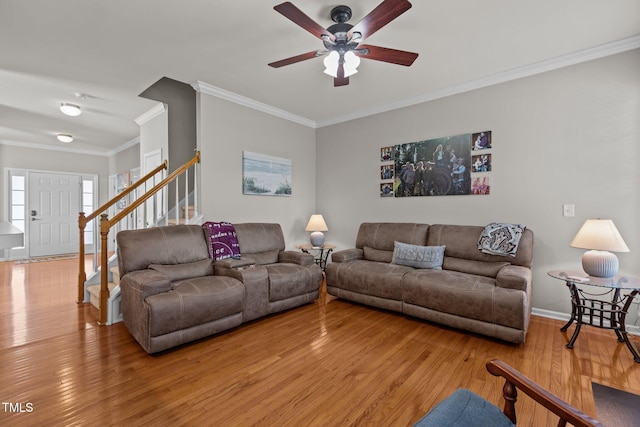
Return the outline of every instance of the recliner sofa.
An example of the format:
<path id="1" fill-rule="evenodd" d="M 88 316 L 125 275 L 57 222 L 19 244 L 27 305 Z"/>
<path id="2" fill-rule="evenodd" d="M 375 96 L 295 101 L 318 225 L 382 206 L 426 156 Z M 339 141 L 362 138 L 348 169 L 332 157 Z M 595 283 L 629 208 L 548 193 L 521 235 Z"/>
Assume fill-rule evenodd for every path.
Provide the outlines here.
<path id="1" fill-rule="evenodd" d="M 478 241 L 485 227 L 480 226 L 407 223 L 362 223 L 359 229 L 354 248 L 334 252 L 326 270 L 327 292 L 334 296 L 368 305 L 398 312 L 445 325 L 517 343 L 524 343 L 530 319 L 531 305 L 532 266 L 534 234 L 527 227 L 522 234 L 515 257 L 485 254 L 478 249 Z M 444 247 L 441 269 L 417 268 L 392 262 L 396 242 L 419 246 Z"/>
<path id="2" fill-rule="evenodd" d="M 315 263 L 312 255 L 285 250 L 284 238 L 279 224 L 237 224 L 236 230 L 243 255 L 240 259 L 212 261 L 204 231 L 200 225 L 175 225 L 145 229 L 120 231 L 117 236 L 118 247 L 117 251 L 121 282 L 123 322 L 137 342 L 149 353 L 154 353 L 230 329 L 257 318 L 317 300 L 323 272 Z"/>

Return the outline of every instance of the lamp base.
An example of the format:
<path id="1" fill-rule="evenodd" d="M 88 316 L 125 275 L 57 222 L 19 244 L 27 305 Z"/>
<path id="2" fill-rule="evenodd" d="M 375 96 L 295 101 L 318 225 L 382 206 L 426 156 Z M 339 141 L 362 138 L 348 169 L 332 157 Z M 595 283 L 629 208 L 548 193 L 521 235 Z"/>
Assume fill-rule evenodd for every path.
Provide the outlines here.
<path id="1" fill-rule="evenodd" d="M 310 241 L 313 247 L 320 247 L 324 244 L 325 238 L 324 234 L 320 231 L 316 231 L 311 233 L 310 237 Z"/>
<path id="2" fill-rule="evenodd" d="M 618 259 L 616 255 L 607 251 L 590 250 L 584 253 L 582 257 L 582 266 L 584 271 L 591 276 L 595 277 L 608 278 L 613 276 L 618 272 L 619 264 Z"/>

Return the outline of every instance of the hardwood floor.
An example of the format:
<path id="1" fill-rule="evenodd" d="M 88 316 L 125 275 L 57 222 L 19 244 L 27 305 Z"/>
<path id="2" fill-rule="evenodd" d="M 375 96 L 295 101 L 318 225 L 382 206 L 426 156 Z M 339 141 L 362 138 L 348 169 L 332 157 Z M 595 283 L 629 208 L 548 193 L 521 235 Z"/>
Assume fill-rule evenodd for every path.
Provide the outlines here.
<path id="1" fill-rule="evenodd" d="M 640 394 L 640 367 L 612 332 L 585 327 L 573 350 L 563 347 L 570 335 L 560 332 L 561 322 L 534 316 L 525 345 L 514 345 L 328 297 L 324 292 L 318 302 L 241 326 L 229 332 L 153 356 L 147 355 L 128 333 L 123 323 L 102 327 L 96 326 L 97 311 L 88 304 L 75 304 L 77 259 L 27 264 L 0 261 L 0 376 L 2 380 L 0 425 L 22 426 L 43 425 L 80 426 L 98 425 L 335 426 L 409 426 L 458 387 L 465 387 L 500 405 L 502 381 L 489 374 L 483 365 L 492 358 L 502 359 L 570 403 L 596 417 L 590 381 Z M 542 426 L 555 425 L 556 419 L 522 395 L 517 405 L 520 425 Z"/>

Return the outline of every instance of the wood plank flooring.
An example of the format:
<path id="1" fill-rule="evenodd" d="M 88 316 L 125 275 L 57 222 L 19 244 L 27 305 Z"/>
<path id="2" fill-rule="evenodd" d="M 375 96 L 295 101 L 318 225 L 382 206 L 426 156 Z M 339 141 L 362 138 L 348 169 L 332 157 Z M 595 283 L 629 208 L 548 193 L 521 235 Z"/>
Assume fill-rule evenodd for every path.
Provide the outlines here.
<path id="1" fill-rule="evenodd" d="M 492 358 L 500 358 L 572 404 L 596 417 L 590 381 L 640 394 L 640 364 L 635 363 L 624 345 L 617 342 L 613 332 L 584 327 L 573 351 L 564 347 L 572 332 L 560 333 L 561 322 L 534 316 L 525 345 L 515 345 L 328 297 L 325 292 L 315 303 L 246 324 L 231 331 L 153 356 L 147 355 L 131 337 L 122 323 L 106 327 L 96 326 L 97 312 L 92 306 L 75 304 L 77 259 L 16 265 L 12 262 L 0 262 L 0 402 L 0 425 L 23 426 L 59 425 L 64 426 L 122 425 L 135 426 L 409 426 L 458 387 L 465 387 L 500 405 L 502 381 L 490 375 L 483 365 Z M 555 425 L 556 419 L 522 395 L 517 405 L 520 425 L 537 426 Z M 631 337 L 638 346 L 639 337 Z"/>

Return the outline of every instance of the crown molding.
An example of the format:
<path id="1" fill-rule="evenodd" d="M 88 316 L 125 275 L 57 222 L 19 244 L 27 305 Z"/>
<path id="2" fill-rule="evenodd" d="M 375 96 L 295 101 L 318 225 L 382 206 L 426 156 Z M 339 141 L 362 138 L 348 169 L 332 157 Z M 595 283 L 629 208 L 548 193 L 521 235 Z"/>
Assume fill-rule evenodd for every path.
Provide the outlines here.
<path id="1" fill-rule="evenodd" d="M 6 140 L 0 140 L 0 145 L 13 146 L 17 147 L 44 150 L 64 152 L 80 154 L 92 155 L 97 156 L 107 156 L 109 155 L 106 151 L 101 151 L 85 149 L 81 149 L 72 147 L 58 146 L 34 143 Z"/>
<path id="2" fill-rule="evenodd" d="M 112 150 L 107 151 L 103 151 L 84 149 L 66 146 L 59 146 L 42 144 L 25 142 L 8 140 L 0 140 L 0 145 L 12 146 L 25 148 L 72 153 L 97 156 L 109 157 L 134 146 L 140 143 L 140 139 L 139 136 L 132 139 L 126 143 Z"/>
<path id="3" fill-rule="evenodd" d="M 397 102 L 360 110 L 351 114 L 338 117 L 317 123 L 315 127 L 319 128 L 357 119 L 402 108 L 451 96 L 515 80 L 574 65 L 640 48 L 640 34 L 621 40 L 527 65 L 502 72 L 489 75 L 483 77 L 404 99 Z"/>
<path id="4" fill-rule="evenodd" d="M 139 127 L 166 111 L 166 107 L 164 103 L 160 102 L 156 106 L 134 119 L 134 120 Z"/>
<path id="5" fill-rule="evenodd" d="M 260 102 L 209 84 L 201 81 L 197 81 L 191 85 L 196 91 L 207 94 L 257 110 L 289 121 L 313 128 L 316 128 L 316 122 L 312 120 Z"/>
<path id="6" fill-rule="evenodd" d="M 124 151 L 140 143 L 140 138 L 141 137 L 137 136 L 132 139 L 126 143 L 114 149 L 107 152 L 106 154 L 107 156 L 111 156 L 123 151 Z"/>
<path id="7" fill-rule="evenodd" d="M 197 91 L 208 94 L 300 124 L 313 128 L 320 128 L 365 117 L 427 102 L 519 79 L 624 52 L 640 48 L 640 34 L 627 38 L 527 65 L 502 72 L 489 75 L 480 78 L 421 94 L 391 103 L 360 110 L 348 115 L 339 116 L 323 121 L 317 122 L 271 106 L 200 81 L 193 83 L 192 87 Z"/>

